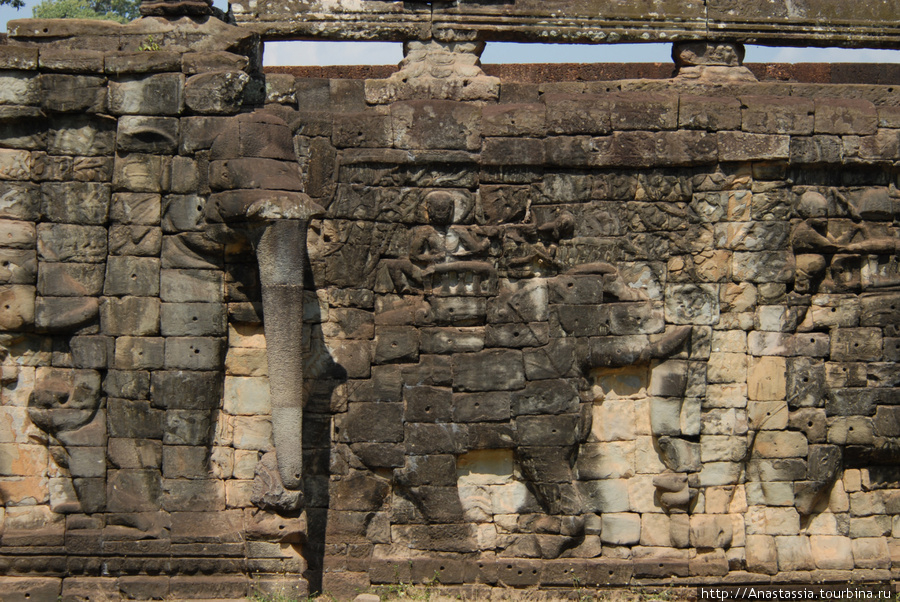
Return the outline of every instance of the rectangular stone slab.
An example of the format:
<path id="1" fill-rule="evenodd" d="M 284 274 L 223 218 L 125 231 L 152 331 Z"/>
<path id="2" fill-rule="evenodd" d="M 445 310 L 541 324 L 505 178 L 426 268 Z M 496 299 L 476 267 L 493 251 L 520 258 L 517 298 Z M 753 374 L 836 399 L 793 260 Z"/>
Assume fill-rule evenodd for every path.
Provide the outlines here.
<path id="1" fill-rule="evenodd" d="M 900 22 L 895 0 L 873 0 L 859 4 L 837 0 L 668 0 L 475 0 L 416 2 L 362 0 L 241 0 L 231 5 L 238 23 L 255 24 L 265 39 L 305 38 L 403 41 L 415 39 L 474 39 L 493 41 L 590 43 L 659 42 L 712 39 L 778 45 L 873 47 L 900 47 Z"/>

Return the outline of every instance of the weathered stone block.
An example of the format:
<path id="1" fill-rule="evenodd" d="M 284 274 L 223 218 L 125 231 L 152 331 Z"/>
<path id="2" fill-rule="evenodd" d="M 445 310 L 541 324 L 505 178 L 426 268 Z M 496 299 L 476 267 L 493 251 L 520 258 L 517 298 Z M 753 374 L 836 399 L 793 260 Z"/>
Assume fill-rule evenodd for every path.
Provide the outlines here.
<path id="1" fill-rule="evenodd" d="M 232 114 L 237 112 L 241 107 L 244 97 L 245 89 L 250 81 L 250 77 L 242 71 L 216 71 L 188 77 L 184 84 L 184 102 L 187 107 L 196 113 L 205 114 Z"/>
<path id="2" fill-rule="evenodd" d="M 0 180 L 20 180 L 25 181 L 30 180 L 34 172 L 34 167 L 35 161 L 32 153 L 23 150 L 5 149 L 0 149 Z"/>
<path id="3" fill-rule="evenodd" d="M 639 543 L 641 534 L 641 515 L 632 513 L 610 513 L 602 515 L 602 527 L 600 535 L 602 542 L 613 545 L 633 545 Z"/>
<path id="4" fill-rule="evenodd" d="M 170 369 L 199 370 L 216 370 L 221 368 L 225 350 L 224 339 L 193 337 L 170 337 L 166 339 L 165 356 L 165 368 Z"/>
<path id="5" fill-rule="evenodd" d="M 668 323 L 681 324 L 714 324 L 718 322 L 720 309 L 719 298 L 719 286 L 710 284 L 679 284 L 675 285 L 667 285 L 665 301 L 665 316 Z"/>
<path id="6" fill-rule="evenodd" d="M 786 398 L 786 361 L 784 357 L 768 357 L 751 358 L 748 373 L 748 399 L 753 400 L 781 400 Z"/>
<path id="7" fill-rule="evenodd" d="M 111 255 L 132 256 L 144 256 L 157 257 L 160 253 L 162 238 L 162 232 L 160 228 L 148 226 L 119 225 L 111 225 L 109 232 L 109 251 Z"/>
<path id="8" fill-rule="evenodd" d="M 341 438 L 351 442 L 357 441 L 378 442 L 397 442 L 403 440 L 403 404 L 397 403 L 362 402 L 349 403 L 347 414 L 343 422 Z"/>
<path id="9" fill-rule="evenodd" d="M 184 270 L 162 269 L 160 275 L 160 297 L 165 302 L 179 303 L 190 302 L 221 302 L 224 291 L 224 278 L 222 272 L 211 270 Z"/>
<path id="10" fill-rule="evenodd" d="M 379 364 L 394 362 L 417 362 L 419 354 L 419 340 L 420 336 L 418 330 L 411 327 L 386 327 L 380 326 L 376 328 L 374 363 Z"/>
<path id="11" fill-rule="evenodd" d="M 204 200 L 196 195 L 168 195 L 163 198 L 161 225 L 164 232 L 169 233 L 200 230 L 201 228 Z"/>
<path id="12" fill-rule="evenodd" d="M 747 132 L 767 134 L 790 134 L 799 135 L 812 133 L 813 127 L 814 105 L 812 101 L 806 98 L 767 96 L 742 96 L 742 129 Z"/>
<path id="13" fill-rule="evenodd" d="M 523 390 L 513 393 L 511 398 L 512 410 L 513 415 L 538 414 L 557 414 L 577 411 L 579 402 L 578 392 L 570 382 L 561 380 L 549 380 L 529 382 Z"/>
<path id="14" fill-rule="evenodd" d="M 66 224 L 40 224 L 37 229 L 37 251 L 40 259 L 53 262 L 98 263 L 106 260 L 107 252 L 107 232 L 105 228 L 98 226 L 82 226 Z"/>
<path id="15" fill-rule="evenodd" d="M 766 251 L 764 252 L 735 252 L 733 258 L 733 277 L 735 281 L 746 281 L 759 283 L 772 282 L 786 282 L 794 279 L 795 263 L 793 254 L 779 251 Z"/>
<path id="16" fill-rule="evenodd" d="M 433 100 L 398 102 L 391 106 L 391 121 L 395 148 L 411 149 L 444 149 L 477 150 L 481 144 L 480 134 L 481 108 L 472 104 L 449 101 Z"/>
<path id="17" fill-rule="evenodd" d="M 869 417 L 855 416 L 837 416 L 827 418 L 827 442 L 841 445 L 850 444 L 858 444 L 869 445 L 874 442 L 874 430 L 873 419 Z"/>
<path id="18" fill-rule="evenodd" d="M 103 294 L 116 296 L 125 295 L 134 296 L 151 297 L 159 294 L 159 259 L 150 257 L 111 256 L 108 260 Z"/>
<path id="19" fill-rule="evenodd" d="M 161 212 L 161 198 L 159 194 L 141 193 L 128 193 L 120 192 L 112 195 L 112 199 L 109 216 L 112 221 L 124 224 L 144 225 L 151 226 L 159 224 Z"/>
<path id="20" fill-rule="evenodd" d="M 101 328 L 105 334 L 117 336 L 144 336 L 159 333 L 159 315 L 160 305 L 159 300 L 153 297 L 125 297 L 121 298 L 105 298 L 100 306 Z"/>
<path id="21" fill-rule="evenodd" d="M 875 134 L 877 127 L 877 113 L 876 108 L 869 100 L 846 98 L 817 98 L 815 104 L 815 129 L 816 133 L 844 135 L 850 134 L 859 135 Z"/>
<path id="22" fill-rule="evenodd" d="M 459 454 L 466 451 L 468 438 L 466 425 L 458 424 L 407 423 L 405 427 L 405 434 L 403 438 L 406 443 L 408 453 L 417 454 Z"/>
<path id="23" fill-rule="evenodd" d="M 588 158 L 589 165 L 596 167 L 646 168 L 657 167 L 700 165 L 714 163 L 717 157 L 717 138 L 705 132 L 685 130 L 672 132 L 616 132 L 611 136 L 592 139 L 590 143 L 591 154 Z"/>
<path id="24" fill-rule="evenodd" d="M 585 509 L 591 512 L 602 513 L 608 517 L 608 513 L 621 512 L 627 512 L 631 510 L 629 502 L 627 481 L 623 479 L 606 479 L 602 480 L 584 481 L 578 483 L 580 492 L 585 503 Z"/>
<path id="25" fill-rule="evenodd" d="M 160 371 L 153 373 L 150 388 L 150 393 L 154 407 L 173 409 L 211 410 L 218 407 L 222 389 L 222 378 L 218 373 L 189 371 Z"/>
<path id="26" fill-rule="evenodd" d="M 574 444 L 578 436 L 578 416 L 571 414 L 563 414 L 554 416 L 518 416 L 515 421 L 521 445 L 533 446 L 549 446 L 570 445 Z"/>
<path id="27" fill-rule="evenodd" d="M 137 370 L 160 369 L 164 364 L 164 339 L 155 337 L 142 337 L 124 336 L 116 339 L 115 358 L 115 368 L 121 370 Z"/>
<path id="28" fill-rule="evenodd" d="M 179 124 L 178 119 L 170 117 L 124 116 L 118 120 L 118 129 L 116 137 L 116 146 L 118 150 L 128 152 L 161 153 L 173 154 L 177 151 L 179 136 Z"/>
<path id="29" fill-rule="evenodd" d="M 736 130 L 740 128 L 741 122 L 741 104 L 737 98 L 681 95 L 679 99 L 678 127 L 686 129 L 697 129 L 711 131 L 726 130 Z"/>
<path id="30" fill-rule="evenodd" d="M 41 96 L 41 80 L 33 75 L 15 71 L 2 71 L 0 74 L 0 87 L 3 91 L 0 95 L 0 105 L 35 105 L 39 104 Z"/>
<path id="31" fill-rule="evenodd" d="M 477 353 L 453 354 L 451 361 L 454 389 L 461 391 L 479 391 L 512 390 L 521 389 L 525 384 L 524 366 L 521 352 L 510 350 L 487 350 Z"/>
<path id="32" fill-rule="evenodd" d="M 879 361 L 882 357 L 882 332 L 880 328 L 838 328 L 831 332 L 831 358 L 836 361 Z"/>
<path id="33" fill-rule="evenodd" d="M 546 129 L 546 113 L 545 106 L 541 104 L 502 104 L 498 105 L 489 105 L 482 108 L 482 119 L 481 128 L 484 136 L 505 136 L 542 135 Z"/>
<path id="34" fill-rule="evenodd" d="M 613 130 L 670 130 L 676 128 L 678 119 L 678 98 L 673 95 L 650 94 L 644 93 L 623 93 L 611 96 L 609 103 L 611 125 Z"/>
<path id="35" fill-rule="evenodd" d="M 541 139 L 509 137 L 494 137 L 485 139 L 481 155 L 483 164 L 501 166 L 511 165 L 526 166 L 536 166 L 543 165 L 545 161 L 545 145 Z"/>
<path id="36" fill-rule="evenodd" d="M 334 116 L 332 139 L 334 146 L 340 148 L 354 147 L 389 148 L 392 143 L 392 135 L 391 116 L 372 110 L 356 113 L 339 113 Z"/>
<path id="37" fill-rule="evenodd" d="M 204 446 L 209 444 L 210 434 L 210 415 L 209 411 L 167 409 L 165 413 L 163 442 L 165 446 L 174 445 Z"/>
<path id="38" fill-rule="evenodd" d="M 0 285 L 0 329 L 11 331 L 19 330 L 35 323 L 35 287 L 26 285 Z"/>
<path id="39" fill-rule="evenodd" d="M 105 266 L 101 264 L 54 263 L 40 262 L 38 277 L 38 293 L 45 296 L 95 296 L 100 294 L 103 286 Z"/>
<path id="40" fill-rule="evenodd" d="M 607 98 L 596 96 L 551 94 L 543 97 L 546 108 L 547 130 L 552 134 L 606 134 L 611 131 L 610 110 L 610 102 Z"/>
<path id="41" fill-rule="evenodd" d="M 224 336 L 226 332 L 226 306 L 221 303 L 163 303 L 159 306 L 160 332 L 165 336 Z"/>
<path id="42" fill-rule="evenodd" d="M 73 332 L 78 331 L 86 333 L 92 330 L 96 333 L 96 325 L 91 330 L 91 325 L 95 324 L 100 313 L 98 298 L 52 297 L 38 297 L 35 302 L 35 326 L 37 330 L 44 332 Z"/>
<path id="43" fill-rule="evenodd" d="M 108 474 L 107 495 L 107 501 L 109 512 L 139 512 L 154 511 L 160 509 L 161 485 L 161 478 L 158 470 L 110 470 Z"/>
<path id="44" fill-rule="evenodd" d="M 109 83 L 109 109 L 113 114 L 124 115 L 176 115 L 180 113 L 184 105 L 185 87 L 185 77 L 180 73 L 162 73 L 141 77 L 131 77 Z"/>
<path id="45" fill-rule="evenodd" d="M 790 155 L 790 137 L 786 135 L 772 135 L 738 132 L 719 132 L 717 136 L 719 160 L 724 162 L 735 161 L 751 161 L 788 159 Z"/>
<path id="46" fill-rule="evenodd" d="M 423 386 L 418 387 L 409 387 L 404 390 L 404 398 L 406 405 L 404 416 L 407 421 L 416 422 L 450 422 L 452 407 L 452 395 L 450 389 Z"/>
<path id="47" fill-rule="evenodd" d="M 840 164 L 843 158 L 843 145 L 840 137 L 836 136 L 816 135 L 818 136 L 800 137 L 792 136 L 790 143 L 790 160 L 792 164 Z"/>
<path id="48" fill-rule="evenodd" d="M 0 218 L 9 218 L 15 220 L 21 220 L 36 221 L 40 213 L 40 204 L 39 187 L 35 184 L 23 182 L 0 182 Z"/>
<path id="49" fill-rule="evenodd" d="M 42 91 L 41 103 L 43 108 L 60 112 L 71 112 L 104 113 L 106 108 L 106 79 L 99 77 L 80 75 L 45 74 L 40 76 Z"/>

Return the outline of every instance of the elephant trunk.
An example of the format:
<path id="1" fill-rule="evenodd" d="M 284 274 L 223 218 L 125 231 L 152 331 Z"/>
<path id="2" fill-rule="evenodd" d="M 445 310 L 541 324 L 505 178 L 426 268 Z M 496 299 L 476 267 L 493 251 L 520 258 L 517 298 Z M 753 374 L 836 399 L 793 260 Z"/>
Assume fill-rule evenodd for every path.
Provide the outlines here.
<path id="1" fill-rule="evenodd" d="M 279 473 L 284 487 L 290 490 L 300 490 L 302 478 L 303 357 L 303 295 L 307 221 L 298 219 L 276 219 L 263 226 L 254 241 L 261 282 L 268 369 L 273 435 Z"/>

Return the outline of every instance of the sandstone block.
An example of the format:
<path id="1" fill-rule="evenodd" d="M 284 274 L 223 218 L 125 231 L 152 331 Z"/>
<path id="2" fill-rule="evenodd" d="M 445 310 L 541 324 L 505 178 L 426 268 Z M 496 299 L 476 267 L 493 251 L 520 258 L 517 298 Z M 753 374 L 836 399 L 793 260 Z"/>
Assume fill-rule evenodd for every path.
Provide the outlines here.
<path id="1" fill-rule="evenodd" d="M 0 285 L 0 329 L 10 331 L 19 330 L 35 323 L 35 287 L 26 285 Z"/>
<path id="2" fill-rule="evenodd" d="M 119 370 L 140 370 L 161 369 L 164 364 L 164 339 L 156 337 L 146 337 L 124 336 L 116 339 L 115 358 L 115 367 Z"/>
<path id="3" fill-rule="evenodd" d="M 174 154 L 178 146 L 178 132 L 179 124 L 177 118 L 167 117 L 141 116 L 123 116 L 118 121 L 118 129 L 116 139 L 117 150 L 129 152 L 160 153 Z"/>
<path id="4" fill-rule="evenodd" d="M 165 369 L 201 370 L 216 370 L 221 368 L 225 345 L 223 340 L 219 338 L 187 337 L 167 337 L 165 347 Z"/>
<path id="5" fill-rule="evenodd" d="M 41 104 L 43 108 L 60 112 L 73 112 L 104 113 L 106 108 L 106 82 L 105 78 L 81 75 L 45 74 L 40 76 L 42 91 Z"/>
<path id="6" fill-rule="evenodd" d="M 106 261 L 107 251 L 107 233 L 105 228 L 97 226 L 82 226 L 66 224 L 40 224 L 37 229 L 37 251 L 40 259 L 53 262 L 98 263 Z"/>
<path id="7" fill-rule="evenodd" d="M 602 527 L 600 536 L 602 542 L 613 545 L 633 545 L 639 543 L 641 534 L 641 515 L 632 513 L 607 513 L 602 516 Z"/>
<path id="8" fill-rule="evenodd" d="M 180 113 L 184 105 L 185 87 L 184 75 L 177 73 L 163 73 L 140 77 L 130 77 L 109 83 L 109 109 L 113 114 L 122 115 L 176 115 Z"/>
<path id="9" fill-rule="evenodd" d="M 452 365 L 454 388 L 461 391 L 517 390 L 522 388 L 525 384 L 524 366 L 521 352 L 510 350 L 488 350 L 476 353 L 454 354 L 451 361 Z"/>
<path id="10" fill-rule="evenodd" d="M 480 133 L 481 111 L 480 107 L 464 103 L 436 100 L 425 100 L 396 103 L 391 106 L 391 121 L 395 148 L 420 149 L 443 149 L 476 150 L 480 145 Z"/>
<path id="11" fill-rule="evenodd" d="M 159 305 L 160 327 L 161 334 L 165 336 L 222 336 L 226 334 L 226 306 L 221 303 L 163 303 Z"/>
<path id="12" fill-rule="evenodd" d="M 812 552 L 810 542 L 808 537 L 804 535 L 794 535 L 790 536 L 781 536 L 775 537 L 779 571 L 798 571 L 811 570 L 815 568 L 814 558 Z"/>
<path id="13" fill-rule="evenodd" d="M 850 570 L 854 568 L 854 562 L 851 539 L 847 537 L 835 535 L 811 535 L 809 539 L 811 552 L 816 568 L 830 570 Z"/>

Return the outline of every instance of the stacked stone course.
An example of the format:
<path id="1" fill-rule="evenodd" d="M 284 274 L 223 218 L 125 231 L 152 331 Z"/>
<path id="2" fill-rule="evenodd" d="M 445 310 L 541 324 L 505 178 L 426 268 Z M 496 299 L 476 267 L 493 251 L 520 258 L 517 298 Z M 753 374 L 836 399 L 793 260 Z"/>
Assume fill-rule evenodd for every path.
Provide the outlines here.
<path id="1" fill-rule="evenodd" d="M 445 584 L 573 587 L 609 584 L 888 581 L 898 573 L 898 310 L 897 222 L 900 121 L 891 86 L 728 83 L 684 80 L 516 84 L 478 76 L 474 93 L 428 81 L 412 99 L 397 100 L 397 80 L 300 79 L 261 74 L 255 35 L 209 21 L 146 19 L 77 38 L 59 22 L 22 22 L 0 52 L 0 342 L 3 346 L 0 436 L 0 585 L 39 598 L 77 599 L 89 590 L 144 597 L 241 597 L 254 587 L 326 590 L 344 598 L 373 585 L 436 579 Z M 290 124 L 306 193 L 327 212 L 310 223 L 305 322 L 304 511 L 282 515 L 253 503 L 261 459 L 273 447 L 259 278 L 249 245 L 215 243 L 204 235 L 210 146 L 234 114 L 264 109 Z M 138 50 L 152 36 L 162 50 Z M 422 98 L 423 91 L 462 99 Z"/>

